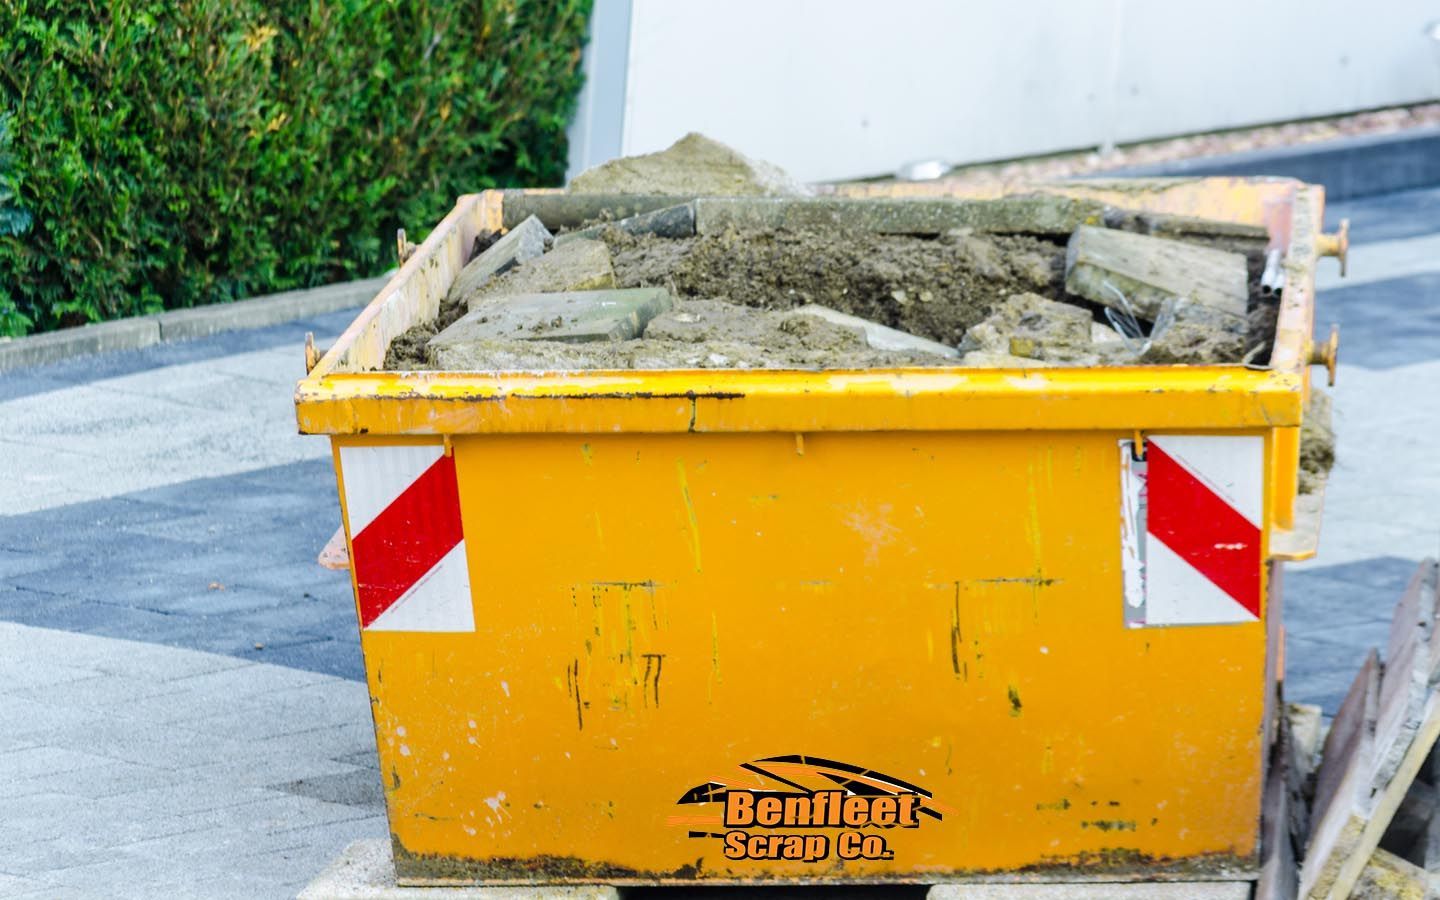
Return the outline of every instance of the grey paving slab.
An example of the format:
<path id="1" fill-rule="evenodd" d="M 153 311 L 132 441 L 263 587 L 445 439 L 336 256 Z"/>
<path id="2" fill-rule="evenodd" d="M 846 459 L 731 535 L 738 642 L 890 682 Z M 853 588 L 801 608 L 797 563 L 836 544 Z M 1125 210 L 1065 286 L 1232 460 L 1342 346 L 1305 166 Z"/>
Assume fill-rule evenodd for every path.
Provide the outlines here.
<path id="1" fill-rule="evenodd" d="M 1440 270 L 1403 278 L 1390 278 L 1362 284 L 1336 286 L 1319 292 L 1316 314 L 1318 333 L 1326 334 L 1331 323 L 1339 324 L 1341 332 L 1341 358 L 1345 363 L 1372 369 L 1388 369 L 1436 359 L 1435 343 L 1440 337 L 1440 304 L 1427 299 L 1440 296 Z M 1432 266 L 1440 269 L 1440 241 L 1435 244 Z"/>
<path id="2" fill-rule="evenodd" d="M 1325 215 L 1325 229 L 1334 232 L 1342 219 L 1350 219 L 1352 248 L 1365 244 L 1399 240 L 1430 234 L 1436 231 L 1437 210 L 1440 210 L 1440 187 L 1428 187 L 1353 200 L 1327 201 Z"/>
<path id="3" fill-rule="evenodd" d="M 290 897 L 350 839 L 385 834 L 367 694 L 362 684 L 328 676 L 148 644 L 0 623 L 0 722 L 32 731 L 39 743 L 0 748 L 0 874 L 0 895 L 32 891 L 37 896 Z M 150 694 L 127 702 L 97 702 L 96 680 L 29 679 L 36 658 L 64 659 L 76 670 L 95 672 L 121 664 L 130 672 L 181 672 L 181 677 L 156 678 Z M 170 722 L 146 715 L 145 705 L 163 702 L 185 714 Z M 135 680 L 134 675 L 114 675 L 116 684 Z"/>
<path id="4" fill-rule="evenodd" d="M 131 637 L 357 678 L 362 674 L 349 573 L 321 569 L 314 560 L 340 520 L 333 473 L 328 457 L 311 461 L 171 485 L 0 518 L 0 564 L 12 564 L 15 570 L 0 593 L 0 619 L 106 636 Z M 55 535 L 63 535 L 67 546 L 84 550 L 57 553 Z M 279 498 L 267 513 L 268 497 Z"/>

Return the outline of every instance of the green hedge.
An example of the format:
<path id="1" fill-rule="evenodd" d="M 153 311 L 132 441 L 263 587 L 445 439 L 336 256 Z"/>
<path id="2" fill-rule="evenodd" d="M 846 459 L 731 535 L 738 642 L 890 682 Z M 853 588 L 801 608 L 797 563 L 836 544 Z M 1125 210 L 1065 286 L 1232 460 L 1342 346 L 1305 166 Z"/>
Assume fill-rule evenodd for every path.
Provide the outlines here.
<path id="1" fill-rule="evenodd" d="M 127 0 L 106 4 L 68 0 L 0 0 L 0 124 L 8 123 L 8 164 L 0 157 L 0 334 L 17 334 L 114 317 L 222 301 L 378 273 L 393 262 L 395 228 L 404 225 L 414 241 L 449 209 L 456 195 L 493 186 L 559 184 L 566 157 L 565 129 L 581 79 L 579 64 L 591 0 L 492 0 L 488 2 L 321 0 Z"/>

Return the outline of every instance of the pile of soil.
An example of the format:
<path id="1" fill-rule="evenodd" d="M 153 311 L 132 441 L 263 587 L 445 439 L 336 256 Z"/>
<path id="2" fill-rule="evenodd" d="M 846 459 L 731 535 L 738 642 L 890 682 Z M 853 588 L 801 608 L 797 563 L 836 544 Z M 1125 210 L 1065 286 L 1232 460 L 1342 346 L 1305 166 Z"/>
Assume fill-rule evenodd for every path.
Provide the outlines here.
<path id="1" fill-rule="evenodd" d="M 1064 246 L 1033 238 L 956 232 L 936 239 L 883 235 L 806 231 L 735 231 L 675 240 L 631 236 L 609 228 L 601 236 L 611 247 L 619 287 L 663 286 L 679 298 L 724 298 L 735 304 L 770 310 L 786 310 L 810 304 L 825 306 L 953 346 L 1002 299 L 1014 293 L 1033 292 L 1056 298 L 1063 295 Z"/>

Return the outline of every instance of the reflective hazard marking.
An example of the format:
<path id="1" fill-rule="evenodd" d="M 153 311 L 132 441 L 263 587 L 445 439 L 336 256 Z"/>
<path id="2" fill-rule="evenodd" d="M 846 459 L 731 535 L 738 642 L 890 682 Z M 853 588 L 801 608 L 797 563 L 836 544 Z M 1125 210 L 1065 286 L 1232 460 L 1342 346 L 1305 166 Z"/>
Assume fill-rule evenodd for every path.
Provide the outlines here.
<path id="1" fill-rule="evenodd" d="M 374 631 L 444 632 L 474 632 L 474 622 L 454 460 L 439 444 L 340 448 L 340 457 L 351 542 L 351 564 L 356 582 L 361 628 Z"/>
<path id="2" fill-rule="evenodd" d="M 1251 436 L 1147 435 L 1143 460 L 1135 457 L 1133 440 L 1120 440 L 1121 488 L 1121 560 L 1126 624 L 1133 627 L 1257 622 L 1261 608 L 1261 527 L 1263 496 L 1263 438 Z"/>

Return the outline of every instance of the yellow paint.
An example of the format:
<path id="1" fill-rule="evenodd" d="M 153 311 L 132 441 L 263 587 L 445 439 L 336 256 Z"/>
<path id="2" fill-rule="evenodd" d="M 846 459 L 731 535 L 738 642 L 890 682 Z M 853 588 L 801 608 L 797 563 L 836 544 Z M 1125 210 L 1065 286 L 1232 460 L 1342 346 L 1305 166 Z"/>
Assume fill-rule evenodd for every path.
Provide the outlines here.
<path id="1" fill-rule="evenodd" d="M 1050 540 L 1048 536 L 1111 533 L 1120 484 L 1115 444 L 1126 432 L 935 432 L 832 435 L 822 455 L 795 456 L 792 435 L 594 435 L 590 464 L 564 435 L 455 438 L 459 483 L 484 486 L 461 497 L 468 544 L 488 551 L 470 556 L 476 634 L 363 634 L 380 747 L 393 831 L 409 851 L 456 857 L 571 855 L 646 871 L 672 872 L 703 857 L 710 878 L 816 874 L 803 863 L 726 861 L 718 846 L 664 824 L 682 793 L 756 758 L 793 753 L 820 755 L 911 778 L 959 813 L 888 834 L 897 859 L 844 867 L 850 877 L 1017 867 L 1120 848 L 1153 855 L 1252 854 L 1258 820 L 1265 646 L 1262 624 L 1127 631 L 1120 623 L 1120 559 L 1105 542 Z M 1058 469 L 1048 490 L 1030 494 L 1032 455 L 1045 445 L 1083 456 L 1082 470 Z M 1129 809 L 1164 807 L 1155 824 L 1108 832 L 1085 826 L 1113 799 Z M 705 501 L 685 510 L 675 497 L 680 456 L 707 459 Z M 845 517 L 850 507 L 889 509 L 890 540 L 877 543 Z M 604 549 L 592 541 L 594 509 L 614 510 Z M 910 649 L 937 631 L 955 638 L 931 655 Z M 1035 583 L 1035 533 L 1044 534 L 1044 586 Z M 696 572 L 691 535 L 706 535 L 706 566 Z M 494 471 L 546 472 L 546 479 L 492 478 Z M 651 594 L 675 615 L 651 618 Z M 1038 808 L 1062 798 L 1073 804 L 1066 812 Z M 390 742 L 404 726 L 407 755 Z M 507 682 L 514 699 L 497 698 L 498 682 Z M 499 811 L 481 802 L 504 792 Z"/>
<path id="2" fill-rule="evenodd" d="M 1303 397 L 1318 196 L 1287 182 L 1187 181 L 1144 194 L 1099 184 L 1065 189 L 1166 211 L 1258 222 L 1279 199 L 1293 206 L 1292 258 L 1304 274 L 1287 285 L 1273 370 L 1229 366 L 1019 370 L 596 372 L 561 376 L 376 372 L 388 341 L 435 309 L 479 231 L 499 225 L 498 194 L 465 197 L 296 390 L 301 430 L 334 435 L 335 444 L 451 440 L 458 474 L 476 625 L 475 634 L 362 633 L 392 832 L 408 853 L 466 861 L 561 857 L 663 877 L 699 862 L 703 879 L 764 877 L 940 880 L 941 876 L 1101 859 L 1110 851 L 1181 861 L 1221 853 L 1254 864 L 1261 781 L 1266 625 L 1124 629 L 1118 544 L 1119 440 L 1153 430 L 1265 435 L 1267 526 L 1289 517 Z M 726 860 L 719 841 L 693 839 L 666 818 L 698 811 L 675 803 L 685 791 L 714 779 L 755 786 L 741 764 L 776 754 L 817 755 L 875 769 L 924 785 L 948 811 L 942 821 L 886 831 L 895 859 L 821 864 Z M 1134 829 L 1090 827 L 1100 820 L 1134 822 Z"/>
<path id="3" fill-rule="evenodd" d="M 683 460 L 677 460 L 676 465 L 680 491 L 687 517 L 690 539 L 690 546 L 694 562 L 694 570 L 698 573 L 702 571 L 702 562 L 699 526 L 687 479 Z"/>

